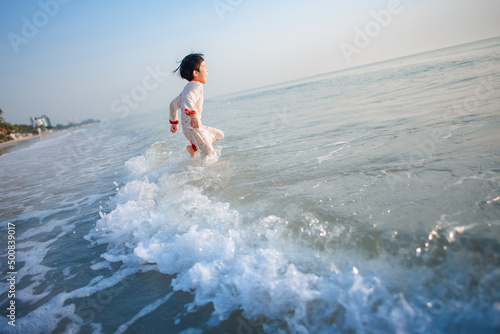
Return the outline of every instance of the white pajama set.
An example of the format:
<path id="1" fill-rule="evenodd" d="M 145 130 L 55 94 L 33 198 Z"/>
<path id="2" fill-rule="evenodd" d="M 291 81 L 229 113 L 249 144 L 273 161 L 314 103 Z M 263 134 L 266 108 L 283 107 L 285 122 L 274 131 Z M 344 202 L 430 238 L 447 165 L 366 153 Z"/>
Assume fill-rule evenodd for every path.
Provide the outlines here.
<path id="1" fill-rule="evenodd" d="M 200 129 L 196 129 L 191 126 L 191 118 L 198 116 L 201 122 L 201 118 L 203 107 L 203 87 L 200 82 L 192 81 L 186 85 L 181 93 L 170 103 L 170 114 L 169 118 L 171 124 L 178 124 L 179 122 L 177 113 L 180 108 L 181 110 L 181 120 L 183 132 L 185 136 L 190 142 L 195 153 L 199 149 L 206 155 L 213 155 L 215 152 L 212 145 L 217 142 L 223 139 L 224 135 L 222 131 L 208 126 L 200 125 Z"/>

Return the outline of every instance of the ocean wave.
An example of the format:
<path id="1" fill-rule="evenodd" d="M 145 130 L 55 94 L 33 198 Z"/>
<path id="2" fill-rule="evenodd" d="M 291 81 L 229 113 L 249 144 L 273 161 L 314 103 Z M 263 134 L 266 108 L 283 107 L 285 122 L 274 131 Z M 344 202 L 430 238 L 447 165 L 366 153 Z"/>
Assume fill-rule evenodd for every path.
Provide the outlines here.
<path id="1" fill-rule="evenodd" d="M 482 291 L 476 297 L 469 288 L 475 273 L 468 270 L 464 272 L 456 269 L 458 255 L 472 266 L 478 243 L 467 238 L 467 231 L 475 228 L 442 222 L 428 235 L 415 236 L 404 232 L 381 231 L 372 226 L 346 220 L 335 224 L 323 223 L 312 213 L 302 216 L 302 222 L 294 222 L 274 215 L 256 216 L 254 212 L 237 211 L 231 204 L 206 195 L 203 187 L 195 186 L 190 181 L 206 177 L 217 179 L 227 171 L 189 163 L 178 156 L 163 154 L 161 145 L 155 144 L 145 154 L 126 161 L 128 180 L 111 201 L 110 212 L 103 216 L 86 238 L 96 244 L 107 245 L 107 251 L 101 256 L 109 262 L 120 262 L 129 266 L 155 265 L 160 272 L 175 276 L 171 284 L 174 290 L 193 293 L 194 299 L 186 308 L 200 308 L 207 304 L 213 305 L 212 320 L 213 325 L 230 317 L 233 312 L 241 309 L 243 316 L 261 323 L 267 332 L 334 332 L 355 331 L 419 333 L 443 323 L 457 327 L 479 319 L 488 320 L 492 325 L 500 310 L 490 310 L 488 314 L 475 313 L 468 319 L 454 319 L 463 306 L 481 305 L 492 291 L 483 283 L 472 291 Z M 491 241 L 488 252 L 495 255 L 499 250 L 498 243 Z M 442 291 L 453 294 L 454 302 L 443 301 Z M 497 274 L 491 273 L 488 279 L 489 283 Z M 465 253 L 463 246 L 471 248 Z"/>

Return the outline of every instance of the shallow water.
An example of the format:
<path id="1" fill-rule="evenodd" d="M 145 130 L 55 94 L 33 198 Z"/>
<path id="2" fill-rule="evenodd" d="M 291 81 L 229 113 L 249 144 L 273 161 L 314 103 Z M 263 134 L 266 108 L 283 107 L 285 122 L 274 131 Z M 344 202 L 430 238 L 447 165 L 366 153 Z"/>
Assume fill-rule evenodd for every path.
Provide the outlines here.
<path id="1" fill-rule="evenodd" d="M 494 39 L 310 78 L 230 97 L 206 100 L 203 123 L 222 129 L 226 139 L 215 147 L 219 153 L 217 161 L 189 158 L 182 135 L 169 134 L 167 109 L 55 134 L 32 145 L 0 156 L 2 243 L 7 244 L 7 222 L 14 223 L 17 243 L 16 327 L 9 326 L 3 317 L 0 326 L 7 332 L 142 333 L 166 331 L 174 333 L 280 333 L 396 333 L 497 332 L 500 327 L 500 117 L 500 39 Z M 10 299 L 3 292 L 0 305 L 5 309 Z M 8 291 L 6 280 L 2 280 L 2 291 Z M 8 263 L 5 251 L 0 261 Z"/>

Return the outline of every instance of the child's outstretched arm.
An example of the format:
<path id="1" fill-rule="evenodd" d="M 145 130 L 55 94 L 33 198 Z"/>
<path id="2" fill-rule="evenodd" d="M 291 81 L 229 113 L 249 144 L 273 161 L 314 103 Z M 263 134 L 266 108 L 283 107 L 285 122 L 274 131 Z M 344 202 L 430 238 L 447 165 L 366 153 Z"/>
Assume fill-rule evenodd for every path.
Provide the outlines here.
<path id="1" fill-rule="evenodd" d="M 178 119 L 177 111 L 180 109 L 182 100 L 181 95 L 178 95 L 170 104 L 170 113 L 169 118 L 171 126 L 171 131 L 172 133 L 176 133 L 178 129 L 179 120 Z"/>

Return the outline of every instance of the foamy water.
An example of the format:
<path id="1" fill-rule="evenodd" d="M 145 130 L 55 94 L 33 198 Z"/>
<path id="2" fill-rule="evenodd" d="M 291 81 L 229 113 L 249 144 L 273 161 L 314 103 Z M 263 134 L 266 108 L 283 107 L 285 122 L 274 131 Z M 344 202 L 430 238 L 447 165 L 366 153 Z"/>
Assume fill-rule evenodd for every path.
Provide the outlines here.
<path id="1" fill-rule="evenodd" d="M 500 327 L 500 151 L 499 138 L 500 40 L 496 39 L 293 82 L 261 91 L 206 101 L 204 123 L 222 129 L 227 137 L 216 147 L 218 158 L 211 161 L 188 157 L 183 136 L 169 134 L 167 109 L 56 134 L 32 145 L 0 156 L 2 241 L 6 246 L 6 221 L 16 224 L 17 252 L 17 317 L 15 329 L 3 317 L 0 325 L 6 332 L 145 333 L 391 333 L 497 332 Z M 4 292 L 1 305 L 4 310 L 10 300 Z M 6 280 L 2 280 L 2 291 L 8 291 Z"/>

